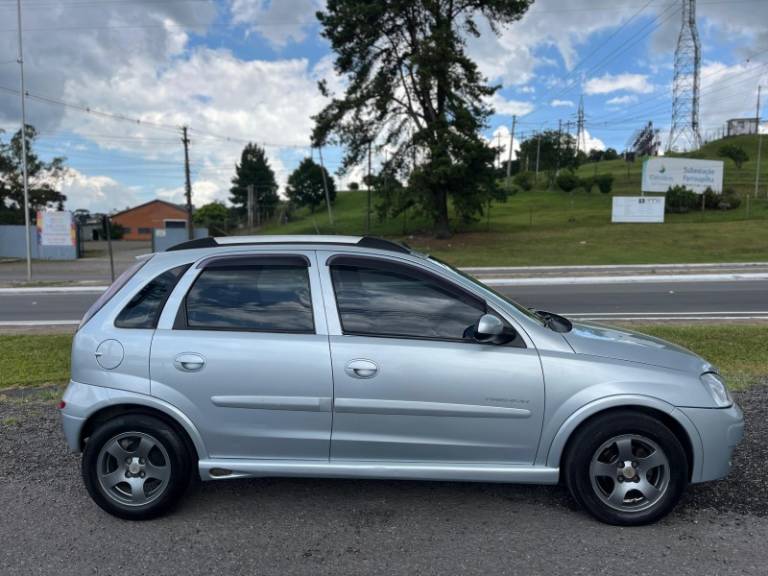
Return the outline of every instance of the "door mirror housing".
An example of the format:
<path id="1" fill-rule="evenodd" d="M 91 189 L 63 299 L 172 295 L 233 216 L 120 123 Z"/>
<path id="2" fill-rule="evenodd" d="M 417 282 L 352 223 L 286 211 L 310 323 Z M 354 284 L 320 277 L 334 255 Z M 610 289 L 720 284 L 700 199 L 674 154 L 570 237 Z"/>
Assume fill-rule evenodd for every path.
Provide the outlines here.
<path id="1" fill-rule="evenodd" d="M 494 342 L 502 336 L 505 331 L 503 322 L 497 317 L 491 314 L 484 314 L 476 323 L 473 336 L 476 341 L 482 343 Z"/>

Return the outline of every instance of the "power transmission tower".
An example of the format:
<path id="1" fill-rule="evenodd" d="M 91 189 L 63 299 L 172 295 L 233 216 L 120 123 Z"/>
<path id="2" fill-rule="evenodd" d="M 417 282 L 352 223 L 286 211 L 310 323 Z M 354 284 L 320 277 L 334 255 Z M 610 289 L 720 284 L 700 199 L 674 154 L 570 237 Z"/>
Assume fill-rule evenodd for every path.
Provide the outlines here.
<path id="1" fill-rule="evenodd" d="M 577 117 L 577 145 L 576 152 L 583 151 L 585 154 L 588 153 L 586 141 L 585 124 L 585 118 L 583 96 L 583 94 L 580 99 Z"/>
<path id="2" fill-rule="evenodd" d="M 694 150 L 699 148 L 701 144 L 699 117 L 701 49 L 696 22 L 696 0 L 682 0 L 682 26 L 679 34 L 675 53 L 673 91 L 672 121 L 666 151 L 683 150 Z"/>
<path id="3" fill-rule="evenodd" d="M 189 150 L 188 150 L 190 141 L 188 137 L 188 130 L 187 126 L 182 126 L 182 142 L 184 146 L 185 166 L 185 190 L 186 202 L 188 239 L 190 240 L 194 239 L 194 235 L 192 219 L 192 204 L 191 197 L 192 193 L 190 172 L 189 155 Z"/>

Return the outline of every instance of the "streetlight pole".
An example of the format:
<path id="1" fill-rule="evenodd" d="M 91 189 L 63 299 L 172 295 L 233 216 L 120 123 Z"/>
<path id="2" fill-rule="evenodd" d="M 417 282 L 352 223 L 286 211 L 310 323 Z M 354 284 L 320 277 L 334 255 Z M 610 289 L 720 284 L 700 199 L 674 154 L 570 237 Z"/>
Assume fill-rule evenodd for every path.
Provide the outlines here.
<path id="1" fill-rule="evenodd" d="M 756 132 L 758 140 L 758 146 L 755 181 L 755 189 L 754 193 L 755 199 L 757 199 L 759 191 L 760 170 L 762 147 L 762 136 L 760 132 L 760 108 L 761 90 L 762 86 L 758 85 L 756 117 Z"/>
<path id="2" fill-rule="evenodd" d="M 32 276 L 31 265 L 31 255 L 29 205 L 28 180 L 27 155 L 26 134 L 26 105 L 25 100 L 26 96 L 24 72 L 23 57 L 22 24 L 21 0 L 17 0 L 18 47 L 18 62 L 20 66 L 21 102 L 21 134 L 22 156 L 23 186 L 26 256 L 26 271 L 27 281 L 31 281 Z"/>

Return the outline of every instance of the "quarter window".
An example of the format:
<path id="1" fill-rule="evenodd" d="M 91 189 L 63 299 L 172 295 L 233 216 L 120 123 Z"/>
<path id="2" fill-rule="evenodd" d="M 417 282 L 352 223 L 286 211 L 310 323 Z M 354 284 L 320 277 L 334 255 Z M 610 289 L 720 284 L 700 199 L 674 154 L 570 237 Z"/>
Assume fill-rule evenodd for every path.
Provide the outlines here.
<path id="1" fill-rule="evenodd" d="M 220 264 L 202 270 L 186 297 L 186 325 L 189 329 L 303 333 L 314 333 L 314 323 L 307 266 L 271 264 L 235 264 L 230 265 Z"/>
<path id="2" fill-rule="evenodd" d="M 387 262 L 347 263 L 342 260 L 331 265 L 331 274 L 343 331 L 347 334 L 456 340 L 465 338 L 468 330 L 486 310 L 484 302 L 437 278 L 412 268 Z"/>
<path id="3" fill-rule="evenodd" d="M 156 277 L 141 289 L 122 310 L 115 320 L 115 326 L 119 328 L 144 328 L 152 329 L 156 327 L 165 302 L 178 281 L 189 266 L 184 265 L 169 270 Z"/>

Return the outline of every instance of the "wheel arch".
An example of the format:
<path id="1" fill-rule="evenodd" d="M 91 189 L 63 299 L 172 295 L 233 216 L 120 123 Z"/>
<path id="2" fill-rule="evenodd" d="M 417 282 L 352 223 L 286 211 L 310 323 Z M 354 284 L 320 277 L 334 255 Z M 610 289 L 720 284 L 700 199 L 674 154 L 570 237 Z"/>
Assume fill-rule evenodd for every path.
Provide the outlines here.
<path id="1" fill-rule="evenodd" d="M 170 413 L 155 406 L 133 402 L 123 402 L 102 407 L 90 414 L 83 423 L 79 436 L 79 448 L 82 450 L 87 440 L 99 424 L 117 417 L 133 414 L 138 414 L 152 416 L 162 421 L 172 428 L 181 438 L 191 457 L 196 461 L 206 457 L 206 453 L 198 434 L 191 423 L 181 421 Z"/>
<path id="2" fill-rule="evenodd" d="M 689 481 L 696 481 L 701 473 L 703 462 L 703 452 L 700 435 L 693 424 L 682 411 L 663 401 L 650 397 L 639 396 L 622 398 L 616 397 L 600 400 L 583 407 L 575 412 L 562 424 L 550 445 L 546 461 L 548 466 L 559 467 L 562 473 L 564 461 L 573 438 L 578 430 L 589 422 L 612 412 L 628 410 L 651 416 L 659 420 L 669 428 L 682 444 L 689 464 Z"/>

